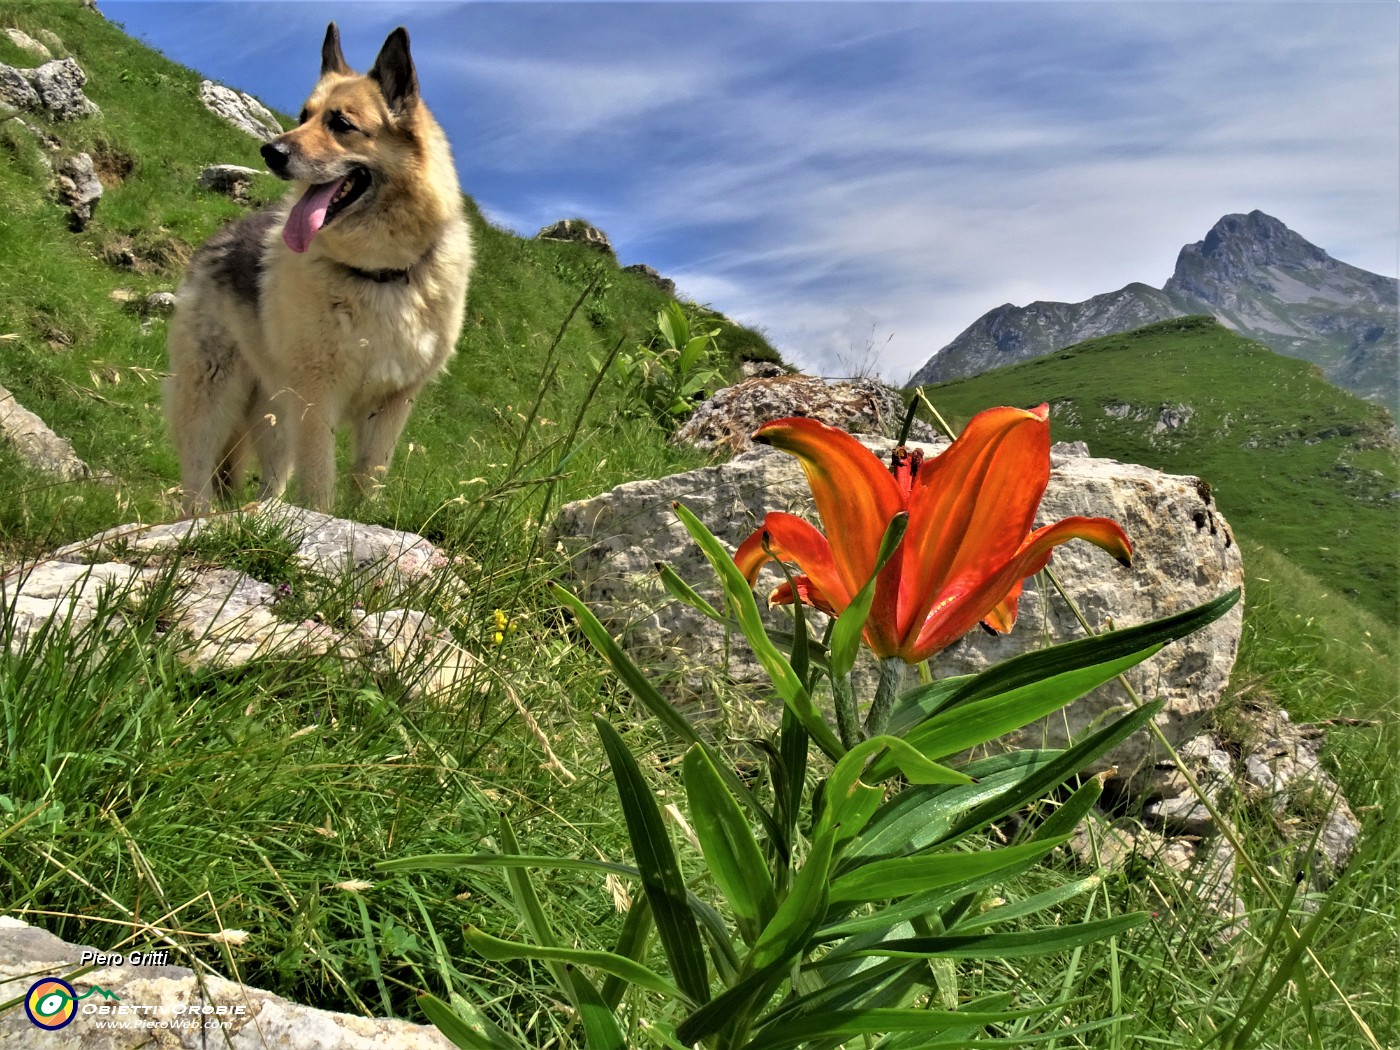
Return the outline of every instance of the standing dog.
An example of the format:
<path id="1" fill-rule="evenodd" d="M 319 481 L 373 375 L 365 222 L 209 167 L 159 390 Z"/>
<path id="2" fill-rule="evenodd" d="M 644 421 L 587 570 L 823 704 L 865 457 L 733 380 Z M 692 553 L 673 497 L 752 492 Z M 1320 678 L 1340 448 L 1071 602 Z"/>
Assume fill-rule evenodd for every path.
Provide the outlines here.
<path id="1" fill-rule="evenodd" d="M 250 446 L 261 462 L 260 500 L 281 496 L 295 467 L 303 503 L 325 512 L 334 504 L 336 431 L 349 426 L 354 444 L 353 477 L 361 492 L 372 492 L 383 479 L 418 390 L 445 367 L 459 337 L 472 258 L 471 239 L 449 146 L 439 126 L 422 102 L 404 28 L 389 35 L 367 76 L 352 72 L 343 55 L 334 22 L 324 39 L 320 78 L 301 112 L 298 126 L 261 147 L 271 172 L 296 184 L 281 204 L 244 217 L 221 230 L 200 248 L 180 289 L 168 341 L 171 377 L 166 390 L 167 413 L 181 464 L 184 514 L 206 513 L 212 497 L 234 497 Z"/>

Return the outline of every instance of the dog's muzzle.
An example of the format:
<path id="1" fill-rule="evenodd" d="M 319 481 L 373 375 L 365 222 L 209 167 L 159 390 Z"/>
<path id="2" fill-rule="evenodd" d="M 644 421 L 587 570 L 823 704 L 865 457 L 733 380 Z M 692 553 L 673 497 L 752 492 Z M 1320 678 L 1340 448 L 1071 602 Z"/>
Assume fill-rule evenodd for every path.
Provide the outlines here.
<path id="1" fill-rule="evenodd" d="M 278 141 L 267 142 L 262 146 L 260 152 L 269 169 L 280 178 L 287 179 L 291 177 L 288 171 L 291 155 L 291 150 L 285 143 Z"/>

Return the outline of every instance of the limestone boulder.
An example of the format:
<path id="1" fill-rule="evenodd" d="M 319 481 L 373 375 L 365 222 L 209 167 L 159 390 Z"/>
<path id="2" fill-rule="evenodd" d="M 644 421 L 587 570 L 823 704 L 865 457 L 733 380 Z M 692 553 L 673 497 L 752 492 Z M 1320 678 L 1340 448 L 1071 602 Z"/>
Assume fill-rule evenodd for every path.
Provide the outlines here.
<path id="1" fill-rule="evenodd" d="M 609 256 L 615 253 L 606 232 L 581 219 L 564 219 L 541 229 L 535 237 L 541 240 L 568 241 L 583 244 Z"/>
<path id="2" fill-rule="evenodd" d="M 778 373 L 756 376 L 720 390 L 701 404 L 672 438 L 676 443 L 692 445 L 705 450 L 737 453 L 755 447 L 750 437 L 757 428 L 770 420 L 794 416 L 810 417 L 851 432 L 876 434 L 896 438 L 905 416 L 905 406 L 897 390 L 875 379 L 860 379 L 831 383 L 816 377 L 788 373 L 773 365 Z M 916 420 L 910 435 L 915 440 L 931 440 L 934 436 L 927 424 Z"/>
<path id="3" fill-rule="evenodd" d="M 135 1050 L 146 1047 L 178 1048 L 229 1047 L 233 1050 L 275 1047 L 291 1050 L 450 1050 L 453 1044 L 435 1028 L 396 1019 L 338 1013 L 301 1006 L 273 994 L 179 965 L 179 945 L 161 941 L 134 951 L 109 952 L 108 947 L 71 944 L 15 918 L 0 915 L 0 984 L 20 994 L 45 977 L 65 978 L 83 999 L 73 1020 L 58 1033 L 45 1033 L 34 1025 L 21 1007 L 0 1012 L 0 1050 L 26 1050 L 47 1045 L 96 1050 Z M 83 953 L 103 952 L 105 965 L 93 966 L 91 953 L 86 962 Z M 112 955 L 123 961 L 112 965 Z"/>
<path id="4" fill-rule="evenodd" d="M 9 390 L 0 386 L 0 437 L 12 446 L 21 459 L 32 469 L 63 481 L 72 481 L 92 476 L 92 470 L 75 452 L 70 442 L 50 429 L 40 417 L 20 404 Z"/>
<path id="5" fill-rule="evenodd" d="M 348 660 L 366 659 L 377 672 L 397 680 L 409 695 L 445 701 L 467 684 L 478 664 L 428 612 L 409 606 L 430 594 L 459 596 L 463 591 L 456 565 L 421 536 L 343 519 L 284 504 L 273 503 L 241 513 L 261 530 L 273 525 L 295 548 L 291 556 L 312 576 L 306 585 L 315 592 L 319 581 L 331 580 L 336 595 L 374 591 L 378 600 L 400 602 L 404 606 L 366 615 L 358 601 L 344 613 L 348 629 L 289 612 L 305 605 L 286 583 L 274 584 L 229 567 L 207 564 L 203 558 L 172 559 L 209 529 L 226 527 L 236 515 L 160 524 L 120 526 L 59 550 L 47 558 L 0 574 L 0 632 L 13 652 L 88 630 L 101 646 L 120 638 L 129 613 L 154 599 L 161 600 L 162 633 L 177 643 L 182 658 L 193 665 L 232 668 L 271 658 L 322 656 Z"/>
<path id="6" fill-rule="evenodd" d="M 239 203 L 247 203 L 254 179 L 259 175 L 266 173 L 245 166 L 232 164 L 215 164 L 203 169 L 198 178 L 198 184 L 200 188 L 227 195 Z"/>
<path id="7" fill-rule="evenodd" d="M 269 141 L 282 133 L 281 125 L 270 111 L 251 95 L 205 80 L 200 83 L 199 98 L 206 108 L 241 131 L 263 142 Z"/>
<path id="8" fill-rule="evenodd" d="M 100 108 L 82 92 L 88 77 L 73 58 L 65 57 L 46 62 L 36 68 L 18 68 L 0 64 L 0 101 L 20 110 L 41 111 L 53 120 L 65 121 L 100 115 Z"/>
<path id="9" fill-rule="evenodd" d="M 679 704 L 698 718 L 758 708 L 771 724 L 776 718 L 761 669 L 742 638 L 728 638 L 714 622 L 668 596 L 658 578 L 656 563 L 666 562 L 715 606 L 722 601 L 713 573 L 672 511 L 672 501 L 682 501 L 733 551 L 770 510 L 787 510 L 816 520 L 801 468 L 792 456 L 760 447 L 724 464 L 656 480 L 636 481 L 562 508 L 552 529 L 574 589 Z M 1242 585 L 1240 552 L 1205 486 L 1196 479 L 1086 456 L 1074 448 L 1052 457 L 1053 472 L 1037 523 L 1075 515 L 1111 517 L 1122 525 L 1137 546 L 1132 568 L 1123 568 L 1098 549 L 1078 540 L 1057 549 L 1051 566 L 1095 630 L 1132 625 L 1185 610 Z M 1142 697 L 1167 701 L 1157 720 L 1169 739 L 1179 744 L 1196 735 L 1225 688 L 1239 642 L 1242 609 L 1239 605 L 1209 627 L 1169 646 L 1127 676 Z M 1027 581 L 1015 630 L 1001 637 L 975 632 L 935 657 L 932 668 L 939 677 L 971 673 L 1024 651 L 1084 636 L 1070 608 L 1054 589 L 1033 578 Z M 1124 689 L 1114 681 L 1007 742 L 1019 746 L 1061 746 L 1132 704 Z M 1146 734 L 1139 734 L 1110 757 L 1125 775 L 1156 759 Z M 781 608 L 765 611 L 770 626 L 791 631 L 791 611 Z M 762 599 L 782 579 L 771 566 L 758 581 Z M 863 437 L 872 449 L 886 455 L 893 442 Z M 947 444 L 917 446 L 931 456 Z"/>
<path id="10" fill-rule="evenodd" d="M 61 159 L 55 170 L 58 201 L 69 209 L 69 226 L 76 233 L 85 229 L 103 195 L 103 187 L 97 176 L 93 160 L 88 153 L 77 153 Z"/>
<path id="11" fill-rule="evenodd" d="M 82 90 L 87 81 L 86 75 L 73 58 L 66 57 L 45 63 L 33 71 L 31 81 L 39 97 L 42 108 L 55 119 L 65 121 L 100 115 L 101 111 L 97 105 L 85 96 Z"/>
<path id="12" fill-rule="evenodd" d="M 4 35 L 17 47 L 42 61 L 48 61 L 53 59 L 54 55 L 46 45 L 23 31 L 13 27 L 9 27 L 3 30 Z"/>

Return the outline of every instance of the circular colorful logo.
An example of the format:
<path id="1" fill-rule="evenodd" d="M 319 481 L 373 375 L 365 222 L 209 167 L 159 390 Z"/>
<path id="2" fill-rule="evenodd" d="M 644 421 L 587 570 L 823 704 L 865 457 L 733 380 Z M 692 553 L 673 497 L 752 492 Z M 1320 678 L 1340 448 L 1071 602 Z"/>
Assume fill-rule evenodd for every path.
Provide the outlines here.
<path id="1" fill-rule="evenodd" d="M 75 1017 L 77 995 L 74 988 L 67 982 L 57 978 L 45 978 L 30 986 L 25 999 L 25 1009 L 29 1019 L 35 1026 L 47 1030 L 58 1030 L 70 1024 Z"/>

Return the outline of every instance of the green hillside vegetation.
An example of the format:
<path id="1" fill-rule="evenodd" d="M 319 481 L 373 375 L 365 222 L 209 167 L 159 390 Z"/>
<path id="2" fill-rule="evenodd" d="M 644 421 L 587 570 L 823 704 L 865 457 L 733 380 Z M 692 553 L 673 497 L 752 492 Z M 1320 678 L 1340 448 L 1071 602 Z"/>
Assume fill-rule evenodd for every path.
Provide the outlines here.
<path id="1" fill-rule="evenodd" d="M 451 372 L 430 387 L 414 411 L 388 486 L 378 502 L 338 508 L 362 519 L 426 534 L 455 561 L 450 582 L 399 595 L 348 576 L 320 579 L 296 562 L 286 537 L 231 519 L 228 531 L 210 530 L 146 593 L 109 597 L 124 624 L 118 645 L 95 625 L 53 624 L 46 648 L 7 651 L 12 624 L 0 622 L 0 908 L 72 941 L 107 950 L 170 944 L 173 962 L 200 967 L 327 1009 L 424 1020 L 420 991 L 483 1023 L 471 1044 L 561 1049 L 583 1045 L 553 966 L 525 961 L 488 962 L 468 943 L 467 927 L 518 940 L 537 935 L 544 915 L 559 945 L 611 950 L 626 932 L 617 904 L 636 881 L 604 881 L 601 871 L 531 871 L 540 906 L 522 928 L 519 875 L 471 865 L 396 872 L 375 865 L 427 854 L 519 853 L 637 864 L 591 719 L 599 712 L 623 735 L 648 784 L 684 809 L 675 742 L 631 701 L 546 585 L 562 568 L 544 540 L 551 509 L 570 499 L 703 460 L 671 444 L 631 389 L 590 363 L 657 338 L 657 314 L 669 298 L 584 246 L 524 240 L 487 222 L 470 202 L 478 259 Z M 997 403 L 1061 402 L 1087 424 L 1102 417 L 1091 370 L 1126 404 L 1192 403 L 1197 414 L 1171 441 L 1200 437 L 1194 460 L 1178 467 L 1157 458 L 1175 449 L 1144 434 L 1119 449 L 1097 432 L 1083 435 L 1096 454 L 1123 456 L 1210 477 L 1249 564 L 1249 608 L 1232 701 L 1278 696 L 1299 716 L 1362 721 L 1333 731 L 1328 761 L 1368 826 L 1342 882 L 1315 893 L 1284 850 L 1277 817 L 1259 806 L 1230 813 L 1250 845 L 1270 894 L 1242 885 L 1251 933 L 1217 945 L 1218 926 L 1178 876 L 1136 866 L 1088 880 L 1081 896 L 1063 893 L 1087 873 L 1051 859 L 969 898 L 969 916 L 1001 898 L 1011 934 L 1041 928 L 1020 910 L 1039 893 L 1055 923 L 1155 914 L 1131 935 L 1042 956 L 939 961 L 919 988 L 920 1005 L 1052 1008 L 1003 1026 L 968 1025 L 967 1039 L 946 1045 L 1044 1045 L 1055 1050 L 1205 1045 L 1252 1006 L 1274 1004 L 1252 1039 L 1246 1031 L 1221 1046 L 1379 1048 L 1400 1040 L 1394 895 L 1398 883 L 1393 667 L 1379 608 L 1387 593 L 1383 544 L 1368 510 L 1397 486 L 1382 419 L 1344 396 L 1307 403 L 1316 381 L 1298 366 L 1195 321 L 1158 334 L 1182 344 L 1206 338 L 1231 359 L 1248 351 L 1228 393 L 1213 378 L 1196 386 L 1234 406 L 1164 392 L 1203 365 L 1161 350 L 1124 370 L 1085 369 L 1081 386 L 1053 387 L 1058 366 L 1094 358 L 1085 348 L 1024 367 L 1044 379 L 996 391 Z M 196 186 L 198 171 L 212 162 L 261 167 L 256 143 L 203 110 L 198 76 L 123 36 L 120 28 L 77 4 L 0 4 L 0 27 L 55 31 L 90 77 L 86 89 L 103 117 L 52 126 L 25 116 L 97 162 L 107 190 L 91 225 L 69 231 L 31 134 L 0 119 L 0 381 L 108 479 L 56 484 L 0 445 L 0 596 L 18 562 L 117 523 L 175 517 L 177 471 L 160 408 L 165 322 L 139 308 L 148 293 L 174 289 L 189 253 L 244 209 Z M 426 701 L 412 688 L 412 670 L 387 670 L 370 660 L 280 656 L 233 669 L 190 666 L 164 616 L 189 564 L 233 565 L 286 593 L 277 613 L 342 627 L 412 599 L 471 657 L 470 676 L 447 700 Z M 627 1046 L 674 1049 L 679 1008 L 658 994 L 607 981 L 628 1021 Z M 1299 502 L 1254 519 L 1230 494 L 1261 471 L 1299 477 Z M 731 376 L 740 357 L 777 358 L 761 334 L 686 304 L 703 328 L 719 327 L 719 360 Z M 713 900 L 716 885 L 696 852 L 672 831 L 688 889 Z M 966 416 L 981 393 L 958 383 L 932 396 L 942 410 Z M 748 741 L 722 739 L 734 769 L 767 767 Z M 645 935 L 624 942 L 637 960 L 665 968 L 664 951 Z M 945 1044 L 857 1037 L 841 1045 L 884 1048 Z M 1338 559 L 1364 542 L 1373 575 Z M 0 63 L 35 62 L 0 35 Z M 283 185 L 258 177 L 253 196 L 275 200 Z M 1315 965 L 1282 929 L 1305 929 Z M 1205 437 L 1218 429 L 1232 438 L 1216 449 Z"/>
<path id="2" fill-rule="evenodd" d="M 1393 624 L 1400 609 L 1397 521 L 1400 517 L 1400 465 L 1388 413 L 1325 382 L 1312 365 L 1282 356 L 1233 333 L 1204 316 L 1159 322 L 1128 333 L 1090 340 L 1042 358 L 926 389 L 926 393 L 956 427 L 988 405 L 1050 403 L 1053 440 L 1086 442 L 1091 454 L 1202 477 L 1236 533 L 1283 556 L 1317 580 Z M 1163 428 L 1163 410 L 1177 410 L 1184 419 L 1179 426 Z"/>

